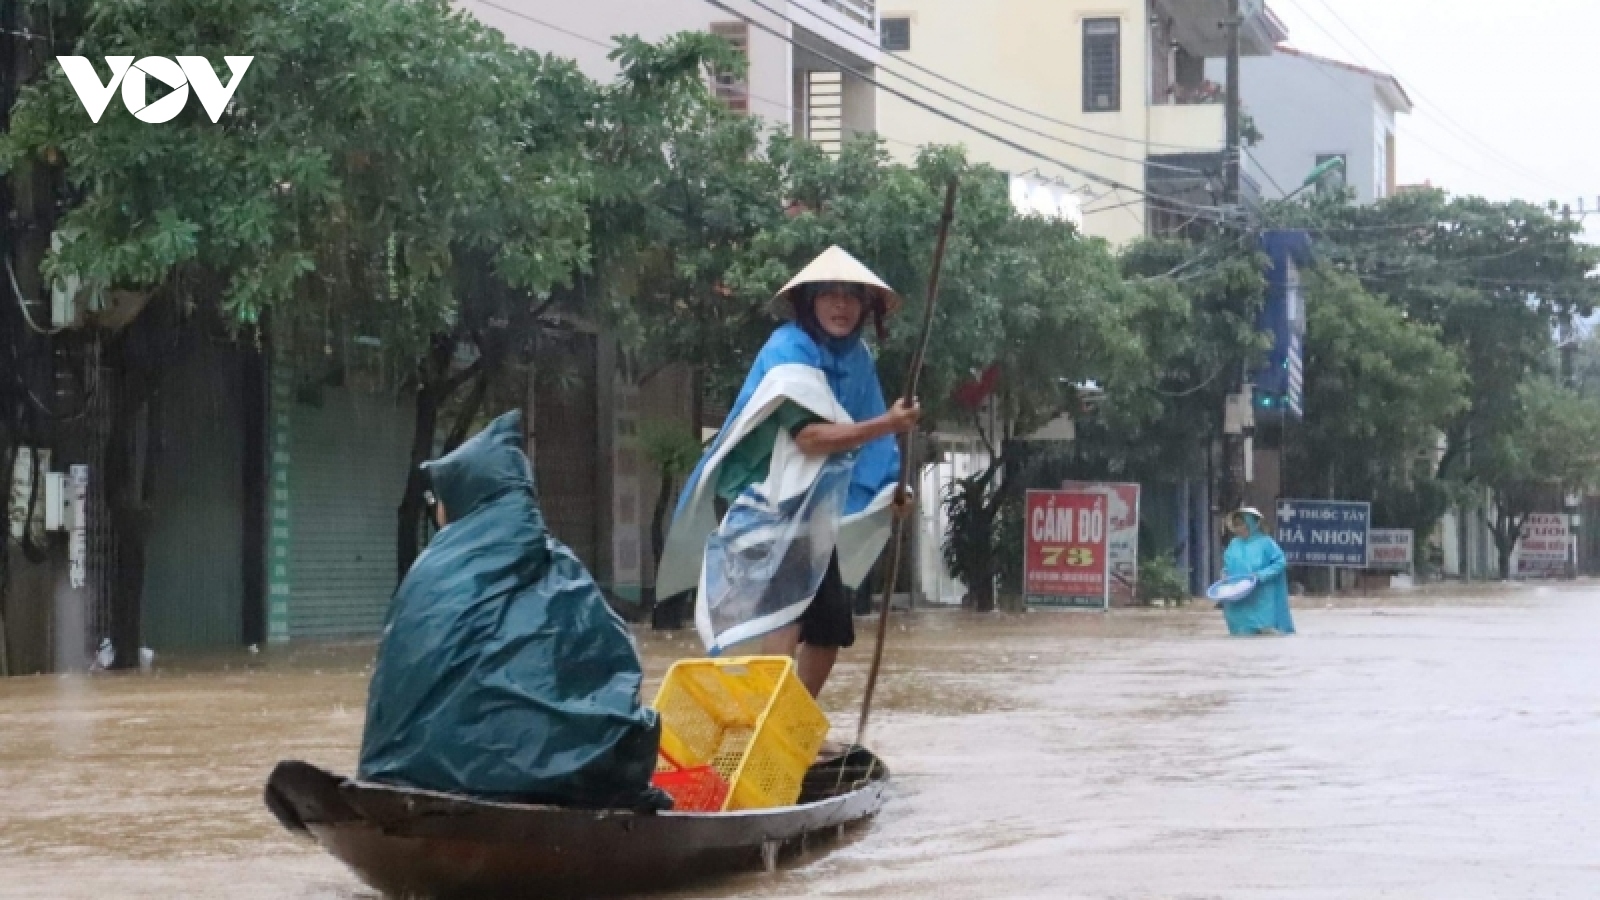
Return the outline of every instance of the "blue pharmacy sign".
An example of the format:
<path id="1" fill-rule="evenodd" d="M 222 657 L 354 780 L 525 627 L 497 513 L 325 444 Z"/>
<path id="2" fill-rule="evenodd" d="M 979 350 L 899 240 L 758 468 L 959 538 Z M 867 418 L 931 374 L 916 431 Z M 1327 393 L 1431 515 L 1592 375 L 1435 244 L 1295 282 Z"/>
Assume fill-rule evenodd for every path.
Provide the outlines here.
<path id="1" fill-rule="evenodd" d="M 1308 500 L 1279 500 L 1277 506 L 1277 540 L 1289 564 L 1349 568 L 1364 568 L 1367 564 L 1371 516 L 1370 503 Z"/>
<path id="2" fill-rule="evenodd" d="M 1256 418 L 1269 420 L 1302 419 L 1304 415 L 1304 346 L 1306 327 L 1305 305 L 1301 290 L 1300 269 L 1311 261 L 1309 235 L 1301 230 L 1273 230 L 1262 234 L 1261 247 L 1268 259 L 1266 301 L 1257 322 L 1258 329 L 1272 337 L 1272 348 L 1265 366 L 1253 374 Z"/>

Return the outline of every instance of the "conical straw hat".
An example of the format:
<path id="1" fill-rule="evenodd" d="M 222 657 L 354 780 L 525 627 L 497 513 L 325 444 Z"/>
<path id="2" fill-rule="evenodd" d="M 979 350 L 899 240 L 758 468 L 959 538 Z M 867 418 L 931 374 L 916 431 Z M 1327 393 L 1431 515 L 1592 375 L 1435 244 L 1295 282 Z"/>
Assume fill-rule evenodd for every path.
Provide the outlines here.
<path id="1" fill-rule="evenodd" d="M 904 300 L 880 278 L 841 247 L 832 246 L 797 274 L 772 300 L 770 309 L 777 318 L 794 319 L 795 312 L 791 299 L 791 292 L 803 285 L 826 282 L 843 282 L 864 285 L 871 289 L 883 304 L 886 314 L 892 314 L 900 308 Z"/>

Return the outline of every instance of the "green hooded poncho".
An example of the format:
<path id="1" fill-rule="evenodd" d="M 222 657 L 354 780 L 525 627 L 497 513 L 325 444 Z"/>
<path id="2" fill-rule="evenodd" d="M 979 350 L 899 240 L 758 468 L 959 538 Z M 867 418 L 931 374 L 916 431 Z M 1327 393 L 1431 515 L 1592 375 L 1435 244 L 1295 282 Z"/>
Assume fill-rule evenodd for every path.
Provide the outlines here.
<path id="1" fill-rule="evenodd" d="M 450 520 L 416 561 L 394 596 L 371 684 L 358 773 L 363 780 L 492 799 L 586 807 L 660 807 L 662 795 L 650 786 L 661 731 L 655 712 L 640 705 L 641 665 L 628 633 L 574 553 L 549 534 L 537 503 L 531 467 L 521 448 L 521 414 L 512 411 L 447 456 L 424 465 Z"/>

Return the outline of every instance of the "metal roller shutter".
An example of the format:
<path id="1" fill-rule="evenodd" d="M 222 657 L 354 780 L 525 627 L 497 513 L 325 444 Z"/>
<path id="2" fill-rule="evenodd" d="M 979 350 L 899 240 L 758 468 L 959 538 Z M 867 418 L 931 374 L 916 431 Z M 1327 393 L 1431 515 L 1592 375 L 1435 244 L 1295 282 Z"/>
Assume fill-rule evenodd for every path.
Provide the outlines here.
<path id="1" fill-rule="evenodd" d="M 294 402 L 292 411 L 289 501 L 291 572 L 289 627 L 291 639 L 374 636 L 380 629 L 396 582 L 396 514 L 405 485 L 415 408 L 392 397 L 333 387 L 322 389 L 320 406 Z"/>
<path id="2" fill-rule="evenodd" d="M 238 647 L 242 639 L 242 607 L 245 597 L 242 567 L 244 498 L 243 463 L 245 421 L 242 406 L 243 381 L 238 350 L 208 339 L 192 328 L 185 339 L 178 364 L 161 382 L 158 409 L 159 446 L 152 490 L 151 530 L 148 538 L 141 627 L 143 644 L 159 651 L 183 648 Z"/>

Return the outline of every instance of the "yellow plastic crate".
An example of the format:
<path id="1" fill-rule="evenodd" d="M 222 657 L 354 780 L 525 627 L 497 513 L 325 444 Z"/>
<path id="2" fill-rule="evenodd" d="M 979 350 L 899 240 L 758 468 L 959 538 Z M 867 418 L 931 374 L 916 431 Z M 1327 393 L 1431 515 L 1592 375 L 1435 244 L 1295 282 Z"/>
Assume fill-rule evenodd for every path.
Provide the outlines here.
<path id="1" fill-rule="evenodd" d="M 829 721 L 794 672 L 794 662 L 784 656 L 681 660 L 669 669 L 653 704 L 662 719 L 662 749 L 684 766 L 711 765 L 730 785 L 723 811 L 770 808 L 793 805 L 798 801 L 806 772 L 814 762 L 829 729 Z"/>

